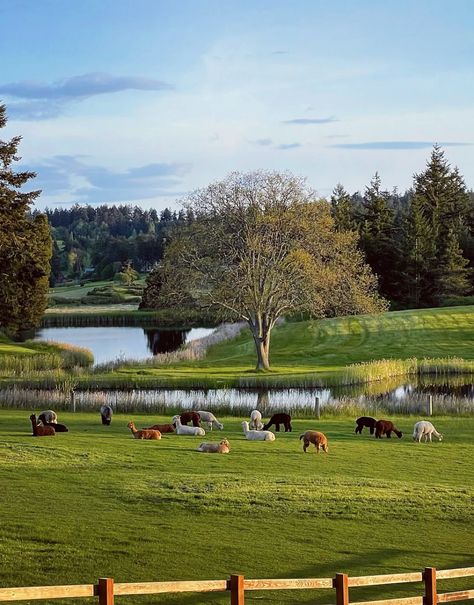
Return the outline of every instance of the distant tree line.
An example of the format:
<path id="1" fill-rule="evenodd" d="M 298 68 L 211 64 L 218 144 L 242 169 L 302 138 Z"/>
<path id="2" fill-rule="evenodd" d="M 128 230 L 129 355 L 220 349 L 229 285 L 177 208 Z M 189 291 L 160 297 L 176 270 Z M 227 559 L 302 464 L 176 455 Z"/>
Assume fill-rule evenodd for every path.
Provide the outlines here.
<path id="1" fill-rule="evenodd" d="M 467 191 L 464 181 L 457 168 L 451 168 L 440 146 L 435 146 L 424 171 L 414 176 L 412 188 L 404 194 L 383 189 L 380 176 L 376 173 L 364 193 L 349 194 L 341 184 L 337 185 L 331 197 L 331 212 L 339 231 L 352 230 L 359 232 L 359 244 L 374 272 L 379 277 L 379 292 L 391 302 L 393 308 L 435 307 L 474 293 L 474 193 Z"/>
<path id="2" fill-rule="evenodd" d="M 165 209 L 159 213 L 154 209 L 148 210 L 136 206 L 122 205 L 101 205 L 97 207 L 77 204 L 70 208 L 45 209 L 53 237 L 53 254 L 51 262 L 50 284 L 54 285 L 66 279 L 79 279 L 89 277 L 97 279 L 110 279 L 128 263 L 135 270 L 141 272 L 150 271 L 155 263 L 161 260 L 167 233 L 171 227 L 189 222 L 193 218 L 185 211 L 175 212 Z"/>

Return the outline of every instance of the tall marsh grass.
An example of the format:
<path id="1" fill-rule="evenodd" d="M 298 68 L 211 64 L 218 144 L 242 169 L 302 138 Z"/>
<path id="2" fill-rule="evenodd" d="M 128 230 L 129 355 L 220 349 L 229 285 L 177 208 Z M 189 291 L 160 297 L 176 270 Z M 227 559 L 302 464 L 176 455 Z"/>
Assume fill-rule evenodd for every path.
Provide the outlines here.
<path id="1" fill-rule="evenodd" d="M 72 370 L 75 368 L 88 368 L 92 366 L 94 359 L 92 352 L 88 349 L 67 344 L 50 341 L 38 341 L 33 345 L 38 352 L 30 354 L 10 354 L 0 355 L 0 373 L 6 374 L 10 377 L 30 379 L 37 379 L 43 376 L 46 378 L 49 372 L 59 370 Z M 28 347 L 28 341 L 24 344 Z"/>

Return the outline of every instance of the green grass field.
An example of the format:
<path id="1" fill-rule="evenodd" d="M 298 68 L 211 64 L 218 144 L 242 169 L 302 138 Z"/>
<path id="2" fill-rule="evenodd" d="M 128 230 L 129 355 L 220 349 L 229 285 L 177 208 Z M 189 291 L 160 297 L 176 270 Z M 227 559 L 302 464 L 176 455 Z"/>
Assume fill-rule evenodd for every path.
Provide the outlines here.
<path id="1" fill-rule="evenodd" d="M 165 435 L 160 442 L 135 441 L 125 424 L 132 418 L 116 414 L 110 428 L 101 426 L 98 414 L 61 413 L 59 420 L 69 426 L 71 432 L 50 438 L 32 438 L 27 411 L 0 411 L 0 541 L 0 585 L 18 586 L 96 582 L 98 577 L 111 575 L 117 581 L 154 581 L 188 579 L 223 579 L 231 573 L 242 573 L 249 577 L 328 577 L 341 570 L 354 575 L 416 571 L 428 566 L 443 568 L 473 565 L 473 495 L 472 475 L 474 418 L 437 417 L 434 424 L 445 434 L 444 442 L 418 445 L 411 441 L 413 418 L 397 418 L 396 423 L 406 434 L 402 439 L 376 440 L 367 434 L 356 437 L 352 418 L 324 418 L 319 421 L 294 420 L 294 433 L 279 434 L 273 443 L 246 441 L 241 432 L 239 419 L 224 418 L 225 430 L 206 435 L 205 441 L 228 437 L 233 451 L 226 456 L 200 454 L 194 450 L 203 438 Z M 248 593 L 247 602 L 288 603 L 334 603 L 334 595 L 325 590 Z M 216 593 L 202 596 L 120 598 L 119 603 L 227 603 L 230 597 Z M 353 600 L 420 594 L 419 584 L 351 590 Z M 299 434 L 310 427 L 325 431 L 330 443 L 330 454 L 303 453 Z M 134 415 L 138 427 L 169 418 Z M 467 580 L 443 583 L 445 589 L 469 587 Z"/>

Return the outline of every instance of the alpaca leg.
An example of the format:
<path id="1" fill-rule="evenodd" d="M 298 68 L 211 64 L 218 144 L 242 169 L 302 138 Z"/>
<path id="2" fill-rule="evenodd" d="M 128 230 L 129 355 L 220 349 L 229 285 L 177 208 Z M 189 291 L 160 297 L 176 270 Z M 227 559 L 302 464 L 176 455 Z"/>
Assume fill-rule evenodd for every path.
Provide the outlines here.
<path id="1" fill-rule="evenodd" d="M 276 432 L 280 432 L 280 424 L 278 423 L 275 425 L 276 429 L 275 427 Z"/>
<path id="2" fill-rule="evenodd" d="M 391 431 L 388 431 L 386 434 L 387 438 L 391 438 Z"/>
<path id="3" fill-rule="evenodd" d="M 374 434 L 374 430 L 375 430 L 373 426 L 371 426 L 370 429 L 370 434 L 372 435 Z"/>

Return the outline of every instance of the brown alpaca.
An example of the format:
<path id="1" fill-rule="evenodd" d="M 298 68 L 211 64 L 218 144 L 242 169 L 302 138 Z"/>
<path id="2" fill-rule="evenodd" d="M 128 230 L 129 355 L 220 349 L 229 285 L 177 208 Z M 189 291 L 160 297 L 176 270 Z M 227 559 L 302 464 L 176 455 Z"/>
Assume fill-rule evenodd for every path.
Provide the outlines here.
<path id="1" fill-rule="evenodd" d="M 387 438 L 391 438 L 391 433 L 393 432 L 400 438 L 402 437 L 403 433 L 396 428 L 392 421 L 385 420 L 377 420 L 375 427 L 375 438 L 382 438 L 383 435 L 386 435 Z"/>
<path id="2" fill-rule="evenodd" d="M 361 434 L 364 427 L 368 427 L 370 430 L 370 434 L 373 435 L 375 430 L 375 427 L 377 420 L 371 417 L 362 416 L 355 421 L 357 425 L 355 431 L 356 434 Z"/>
<path id="3" fill-rule="evenodd" d="M 275 424 L 275 431 L 278 432 L 280 431 L 280 424 L 283 424 L 285 428 L 285 432 L 292 432 L 291 419 L 291 415 L 284 413 L 277 413 L 273 414 L 269 421 L 264 425 L 262 430 L 268 430 L 271 425 Z"/>
<path id="4" fill-rule="evenodd" d="M 314 444 L 318 454 L 321 448 L 325 453 L 328 453 L 328 441 L 326 437 L 323 433 L 316 431 L 306 431 L 304 434 L 300 435 L 300 440 L 304 438 L 303 449 L 305 453 L 310 444 L 312 443 Z"/>
<path id="5" fill-rule="evenodd" d="M 56 433 L 61 432 L 67 432 L 69 431 L 67 426 L 63 424 L 57 423 L 43 423 L 43 426 L 48 427 L 48 426 L 53 428 Z"/>
<path id="6" fill-rule="evenodd" d="M 137 430 L 133 422 L 129 422 L 127 426 L 131 431 L 135 439 L 157 440 L 161 439 L 161 435 L 160 431 L 156 430 L 148 429 Z"/>
<path id="7" fill-rule="evenodd" d="M 163 433 L 174 433 L 175 431 L 175 425 L 171 423 L 167 424 L 157 424 L 147 428 L 146 430 L 156 430 L 160 431 L 163 435 Z"/>
<path id="8" fill-rule="evenodd" d="M 188 412 L 183 412 L 180 416 L 181 424 L 183 425 L 187 425 L 191 420 L 194 427 L 199 427 L 201 426 L 200 421 L 200 416 L 197 412 L 193 411 L 186 411 Z"/>
<path id="9" fill-rule="evenodd" d="M 55 436 L 55 431 L 52 426 L 46 426 L 38 425 L 36 417 L 33 413 L 30 418 L 32 425 L 33 432 L 33 436 L 37 437 L 46 436 Z"/>

